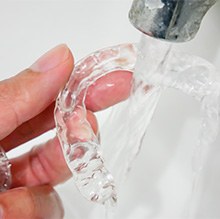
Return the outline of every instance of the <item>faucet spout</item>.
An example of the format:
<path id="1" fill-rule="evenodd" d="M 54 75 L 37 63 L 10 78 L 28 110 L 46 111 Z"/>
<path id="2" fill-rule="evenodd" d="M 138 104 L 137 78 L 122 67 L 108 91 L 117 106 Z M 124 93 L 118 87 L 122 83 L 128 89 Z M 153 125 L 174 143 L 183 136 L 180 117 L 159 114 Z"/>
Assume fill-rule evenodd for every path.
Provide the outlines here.
<path id="1" fill-rule="evenodd" d="M 199 29 L 202 20 L 204 16 L 211 6 L 215 4 L 217 0 L 133 0 L 133 3 L 129 13 L 129 18 L 131 22 L 137 29 L 146 34 L 156 38 L 163 39 L 173 42 L 183 42 L 188 41 L 194 38 Z"/>

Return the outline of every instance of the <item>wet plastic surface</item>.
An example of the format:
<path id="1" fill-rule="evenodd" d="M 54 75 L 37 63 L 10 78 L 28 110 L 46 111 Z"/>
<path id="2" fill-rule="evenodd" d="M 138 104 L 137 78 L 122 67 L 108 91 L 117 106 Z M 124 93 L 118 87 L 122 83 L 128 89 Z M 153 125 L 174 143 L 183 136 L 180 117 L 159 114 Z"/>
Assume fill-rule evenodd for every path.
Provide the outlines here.
<path id="1" fill-rule="evenodd" d="M 11 166 L 5 152 L 1 146 L 0 147 L 0 192 L 2 192 L 10 188 L 11 184 L 11 175 L 10 166 Z"/>
<path id="2" fill-rule="evenodd" d="M 114 205 L 117 199 L 113 177 L 106 168 L 100 150 L 100 143 L 90 124 L 87 120 L 87 113 L 85 105 L 85 99 L 87 92 L 89 86 L 93 84 L 96 80 L 113 71 L 122 70 L 132 71 L 135 63 L 135 53 L 136 49 L 131 43 L 101 50 L 89 56 L 77 63 L 70 79 L 63 91 L 59 94 L 55 111 L 55 116 L 57 128 L 57 132 L 62 146 L 65 158 L 69 167 L 72 172 L 77 186 L 83 196 L 92 201 L 109 205 Z M 84 133 L 88 133 L 84 136 L 77 135 L 77 128 L 84 128 Z M 74 125 L 78 119 L 79 126 Z"/>

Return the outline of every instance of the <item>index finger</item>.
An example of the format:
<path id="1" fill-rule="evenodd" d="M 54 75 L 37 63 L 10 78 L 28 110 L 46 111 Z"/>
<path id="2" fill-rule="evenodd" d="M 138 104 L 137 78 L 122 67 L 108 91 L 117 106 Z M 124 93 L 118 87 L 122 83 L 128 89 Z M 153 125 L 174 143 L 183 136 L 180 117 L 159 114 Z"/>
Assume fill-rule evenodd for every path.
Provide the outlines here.
<path id="1" fill-rule="evenodd" d="M 86 107 L 93 112 L 105 109 L 127 99 L 129 97 L 132 85 L 132 74 L 130 71 L 122 70 L 118 70 L 110 73 L 96 80 L 88 89 L 85 101 Z"/>

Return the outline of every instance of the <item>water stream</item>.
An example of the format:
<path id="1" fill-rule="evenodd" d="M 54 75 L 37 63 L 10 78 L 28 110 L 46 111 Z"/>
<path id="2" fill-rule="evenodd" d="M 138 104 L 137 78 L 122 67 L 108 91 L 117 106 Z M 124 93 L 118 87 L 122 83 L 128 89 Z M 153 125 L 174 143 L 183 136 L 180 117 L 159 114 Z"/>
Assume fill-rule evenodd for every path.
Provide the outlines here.
<path id="1" fill-rule="evenodd" d="M 183 212 L 180 218 L 193 218 L 196 202 L 198 197 L 197 188 L 200 181 L 200 175 L 203 169 L 210 144 L 216 139 L 219 129 L 219 108 L 220 86 L 218 74 L 211 64 L 197 57 L 193 57 L 189 55 L 183 54 L 172 49 L 169 43 L 163 42 L 144 36 L 143 36 L 138 46 L 131 44 L 127 44 L 113 47 L 101 50 L 85 58 L 78 63 L 70 79 L 65 88 L 58 97 L 55 112 L 55 116 L 58 134 L 66 160 L 73 174 L 74 179 L 79 190 L 85 198 L 92 201 L 104 204 L 109 208 L 109 206 L 114 206 L 120 197 L 120 189 L 126 181 L 129 172 L 143 145 L 142 141 L 153 116 L 162 92 L 168 88 L 172 88 L 177 89 L 186 94 L 192 96 L 201 103 L 201 128 L 192 158 L 192 164 L 193 172 L 191 193 L 187 203 L 187 212 Z M 133 72 L 134 81 L 131 95 L 129 99 L 119 105 L 112 111 L 107 123 L 101 132 L 101 145 L 99 140 L 92 130 L 86 118 L 86 110 L 84 102 L 88 87 L 101 77 L 114 70 L 123 70 Z M 76 127 L 73 125 L 76 118 L 80 118 L 80 125 L 87 129 L 90 134 L 87 136 L 77 136 L 74 131 Z M 108 218 L 114 218 L 114 215 L 106 213 Z M 117 206 L 114 213 L 117 214 Z"/>
<path id="2" fill-rule="evenodd" d="M 135 69 L 135 79 L 139 81 L 144 81 L 146 85 L 151 86 L 154 92 L 159 89 L 161 93 L 164 88 L 175 88 L 193 97 L 201 103 L 201 111 L 199 112 L 201 116 L 201 125 L 198 138 L 194 150 L 192 157 L 192 167 L 193 171 L 191 192 L 188 200 L 186 212 L 183 212 L 182 218 L 194 218 L 195 210 L 197 206 L 198 197 L 199 193 L 198 189 L 201 176 L 211 144 L 215 141 L 219 132 L 219 121 L 220 89 L 219 76 L 215 69 L 207 62 L 197 57 L 193 57 L 189 55 L 179 53 L 176 51 L 172 51 L 169 43 L 147 38 L 143 36 L 139 45 L 139 52 Z M 145 105 L 152 109 L 151 113 L 148 112 L 148 118 L 152 116 L 156 106 L 151 101 L 147 101 Z M 153 97 L 155 102 L 158 102 L 160 95 Z M 147 93 L 144 98 L 151 94 Z M 136 94 L 140 99 L 141 95 Z"/>

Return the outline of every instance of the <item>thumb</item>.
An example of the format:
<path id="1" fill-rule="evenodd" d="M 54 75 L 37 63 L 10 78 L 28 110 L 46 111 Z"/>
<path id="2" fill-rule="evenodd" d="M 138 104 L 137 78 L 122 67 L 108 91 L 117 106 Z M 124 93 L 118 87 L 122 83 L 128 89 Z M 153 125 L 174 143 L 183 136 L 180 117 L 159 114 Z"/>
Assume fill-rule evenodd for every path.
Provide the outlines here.
<path id="1" fill-rule="evenodd" d="M 54 100 L 57 96 L 60 89 L 64 86 L 68 79 L 71 73 L 73 66 L 73 59 L 72 55 L 70 51 L 66 45 L 59 45 L 45 54 L 33 64 L 30 68 L 23 71 L 17 75 L 9 79 L 0 82 L 0 110 L 1 108 L 0 119 L 1 123 L 0 130 L 0 139 L 2 139 L 16 129 L 20 125 L 36 116 L 47 108 Z"/>

